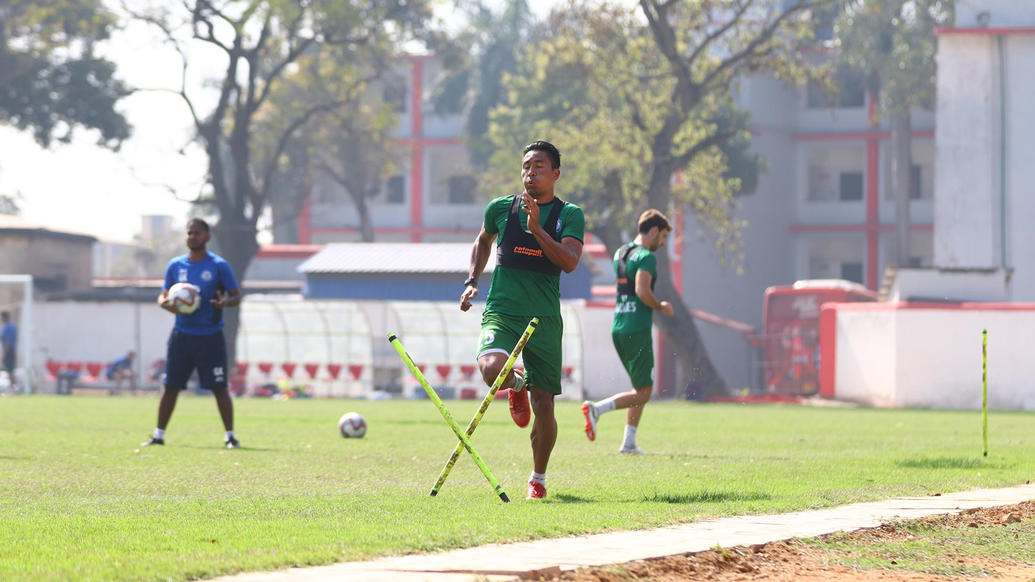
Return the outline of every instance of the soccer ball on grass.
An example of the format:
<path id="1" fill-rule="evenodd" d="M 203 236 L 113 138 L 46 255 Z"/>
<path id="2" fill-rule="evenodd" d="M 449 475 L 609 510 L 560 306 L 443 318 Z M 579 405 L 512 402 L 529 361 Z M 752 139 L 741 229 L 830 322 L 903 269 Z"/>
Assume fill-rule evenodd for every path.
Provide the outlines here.
<path id="1" fill-rule="evenodd" d="M 345 438 L 361 438 L 365 435 L 367 427 L 365 420 L 358 412 L 348 412 L 340 418 L 338 424 L 341 435 Z"/>
<path id="2" fill-rule="evenodd" d="M 188 314 L 192 313 L 198 309 L 201 303 L 200 288 L 190 283 L 180 282 L 171 286 L 167 296 L 170 303 L 180 314 Z"/>

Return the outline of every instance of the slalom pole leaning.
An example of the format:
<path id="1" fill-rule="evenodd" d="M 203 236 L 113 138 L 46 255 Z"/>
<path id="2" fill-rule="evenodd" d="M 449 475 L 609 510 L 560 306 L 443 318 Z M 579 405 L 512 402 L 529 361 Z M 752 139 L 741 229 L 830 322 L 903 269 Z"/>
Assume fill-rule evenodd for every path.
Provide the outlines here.
<path id="1" fill-rule="evenodd" d="M 389 333 L 388 339 L 411 372 L 416 378 L 450 427 L 460 440 L 463 446 L 470 453 L 476 464 L 485 476 L 502 501 L 509 502 L 509 498 L 503 490 L 500 484 L 470 443 L 469 439 L 462 431 L 439 397 L 406 351 L 397 337 L 394 333 Z"/>
<path id="2" fill-rule="evenodd" d="M 517 358 L 536 329 L 539 321 L 538 317 L 533 317 L 506 361 L 489 390 L 475 415 L 467 426 L 465 433 L 468 438 L 472 437 L 473 433 L 496 394 L 508 376 L 515 363 Z M 464 447 L 462 440 L 456 446 L 438 478 L 430 493 L 431 497 L 437 495 L 458 459 Z"/>

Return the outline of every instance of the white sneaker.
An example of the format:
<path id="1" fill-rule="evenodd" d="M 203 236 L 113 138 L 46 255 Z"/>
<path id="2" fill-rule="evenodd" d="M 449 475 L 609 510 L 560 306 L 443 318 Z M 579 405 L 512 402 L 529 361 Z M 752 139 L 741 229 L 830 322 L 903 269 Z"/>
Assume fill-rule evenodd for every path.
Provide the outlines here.
<path id="1" fill-rule="evenodd" d="M 581 409 L 585 418 L 585 425 L 584 429 L 587 436 L 590 441 L 594 441 L 596 436 L 596 425 L 599 417 L 599 413 L 596 407 L 589 401 L 585 401 L 582 405 Z"/>
<path id="2" fill-rule="evenodd" d="M 621 454 L 625 454 L 646 455 L 645 451 L 644 451 L 639 448 L 635 446 L 631 447 L 627 447 L 623 446 L 619 451 Z"/>

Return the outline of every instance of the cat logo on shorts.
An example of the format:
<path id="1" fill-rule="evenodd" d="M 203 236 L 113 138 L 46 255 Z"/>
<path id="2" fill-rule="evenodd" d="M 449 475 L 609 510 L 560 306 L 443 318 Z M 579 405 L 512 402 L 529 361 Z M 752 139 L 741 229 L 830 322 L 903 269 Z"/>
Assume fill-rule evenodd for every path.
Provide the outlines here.
<path id="1" fill-rule="evenodd" d="M 489 345 L 493 343 L 495 338 L 494 330 L 484 330 L 481 335 L 481 339 L 480 342 L 481 346 L 485 346 Z"/>

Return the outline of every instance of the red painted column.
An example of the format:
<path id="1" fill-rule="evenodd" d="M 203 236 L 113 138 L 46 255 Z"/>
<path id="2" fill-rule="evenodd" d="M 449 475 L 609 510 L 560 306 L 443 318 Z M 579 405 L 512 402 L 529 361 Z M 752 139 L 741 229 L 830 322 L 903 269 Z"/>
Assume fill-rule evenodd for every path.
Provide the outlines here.
<path id="1" fill-rule="evenodd" d="M 866 264 L 865 283 L 868 288 L 875 291 L 878 287 L 879 239 L 879 137 L 875 131 L 877 120 L 877 96 L 873 93 L 869 94 L 869 123 L 871 131 L 866 140 L 866 191 L 865 195 L 866 213 L 865 225 L 866 239 Z"/>
<path id="2" fill-rule="evenodd" d="M 422 96 L 422 78 L 423 62 L 420 57 L 415 57 L 411 59 L 412 72 L 412 90 L 410 94 L 411 123 L 411 137 L 410 200 L 411 232 L 410 237 L 412 242 L 421 242 L 420 230 L 423 226 L 423 155 Z"/>
<path id="3" fill-rule="evenodd" d="M 311 211 L 310 192 L 306 191 L 301 210 L 299 214 L 299 223 L 298 232 L 300 244 L 311 244 L 311 232 L 310 215 Z"/>

